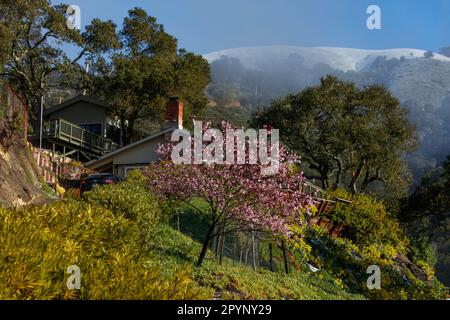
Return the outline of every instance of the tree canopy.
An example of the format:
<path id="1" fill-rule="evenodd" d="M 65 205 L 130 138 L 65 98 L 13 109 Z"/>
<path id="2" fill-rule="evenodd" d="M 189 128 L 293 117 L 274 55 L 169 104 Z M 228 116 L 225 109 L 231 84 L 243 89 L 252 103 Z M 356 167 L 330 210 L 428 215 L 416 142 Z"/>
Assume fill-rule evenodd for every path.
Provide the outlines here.
<path id="1" fill-rule="evenodd" d="M 208 229 L 197 264 L 201 265 L 206 254 L 209 242 L 213 237 L 239 231 L 243 232 L 266 231 L 274 235 L 287 236 L 292 234 L 292 226 L 302 226 L 305 212 L 316 203 L 312 198 L 297 190 L 305 180 L 303 174 L 292 169 L 297 158 L 281 145 L 279 155 L 279 169 L 276 174 L 268 175 L 261 174 L 261 169 L 266 166 L 259 161 L 254 164 L 249 163 L 252 152 L 247 146 L 244 152 L 246 161 L 242 164 L 220 164 L 216 162 L 208 162 L 201 164 L 175 164 L 172 158 L 173 144 L 169 142 L 161 145 L 160 150 L 161 161 L 150 165 L 150 189 L 162 198 L 184 202 L 193 208 L 206 222 Z M 214 143 L 209 144 L 205 142 L 201 145 L 202 154 L 212 154 L 218 152 L 220 148 L 227 150 L 227 141 L 218 142 L 215 135 Z M 240 151 L 238 144 L 246 142 L 235 137 L 232 141 L 232 154 L 235 160 Z M 195 152 L 182 154 L 189 159 L 195 159 Z M 251 140 L 259 149 L 265 145 L 260 141 Z M 221 131 L 224 135 L 231 127 L 225 123 Z M 203 127 L 204 135 L 210 134 L 209 125 Z M 201 205 L 193 202 L 200 199 Z M 211 151 L 211 145 L 215 145 L 214 151 Z"/>
<path id="2" fill-rule="evenodd" d="M 82 58 L 103 52 L 109 48 L 117 46 L 117 42 L 115 38 L 115 25 L 110 21 L 104 22 L 95 18 L 83 33 L 67 27 L 67 5 L 51 5 L 50 1 L 44 0 L 5 0 L 0 3 L 0 28 L 1 32 L 0 41 L 2 45 L 0 56 L 2 60 L 2 77 L 7 79 L 10 84 L 14 86 L 27 102 L 30 107 L 30 115 L 36 119 L 40 104 L 40 98 L 47 93 L 51 85 L 49 78 L 52 73 L 60 72 L 68 76 L 80 71 L 81 69 L 78 63 Z M 76 45 L 79 49 L 78 54 L 72 59 L 61 49 L 63 44 Z"/>
<path id="3" fill-rule="evenodd" d="M 444 282 L 447 286 L 450 284 L 450 255 L 448 250 L 450 243 L 450 155 L 442 166 L 437 169 L 433 170 L 423 177 L 421 183 L 405 202 L 402 208 L 400 217 L 408 232 L 412 240 L 412 254 L 418 259 L 426 261 L 432 265 L 436 264 L 437 274 L 440 280 Z"/>
<path id="4" fill-rule="evenodd" d="M 308 166 L 305 170 L 309 178 L 318 179 L 324 188 L 344 187 L 354 193 L 368 191 L 369 187 L 377 182 L 387 187 L 394 186 L 405 191 L 407 186 L 408 170 L 403 157 L 405 153 L 413 150 L 415 143 L 415 127 L 408 122 L 406 110 L 401 107 L 399 102 L 384 86 L 374 85 L 360 89 L 350 82 L 342 81 L 330 76 L 321 79 L 320 85 L 306 89 L 296 95 L 291 95 L 275 101 L 265 110 L 253 116 L 252 123 L 255 126 L 269 125 L 280 130 L 281 138 L 288 147 L 302 155 L 302 159 Z"/>
<path id="5" fill-rule="evenodd" d="M 136 123 L 140 119 L 145 119 L 155 123 L 161 122 L 164 114 L 164 108 L 168 98 L 172 96 L 177 96 L 183 100 L 185 107 L 185 119 L 190 119 L 194 115 L 199 115 L 208 102 L 204 90 L 210 80 L 209 63 L 199 55 L 177 48 L 177 40 L 165 31 L 163 25 L 157 23 L 156 19 L 140 8 L 133 8 L 124 20 L 121 30 L 118 31 L 117 36 L 120 42 L 120 48 L 114 48 L 108 52 L 109 57 L 94 61 L 94 67 L 96 71 L 91 89 L 98 95 L 102 95 L 112 106 L 112 114 L 119 119 L 123 130 L 124 144 L 132 140 Z"/>
<path id="6" fill-rule="evenodd" d="M 53 5 L 47 0 L 7 0 L 0 3 L 0 59 L 2 75 L 26 100 L 30 107 L 31 117 L 36 119 L 40 109 L 41 97 L 49 93 L 52 87 L 64 87 L 86 92 L 106 100 L 111 104 L 111 115 L 119 119 L 123 130 L 124 143 L 128 143 L 132 138 L 136 121 L 160 123 L 163 116 L 165 103 L 170 96 L 177 96 L 184 100 L 186 118 L 200 114 L 207 103 L 207 99 L 203 92 L 210 80 L 209 63 L 200 56 L 182 49 L 178 49 L 177 40 L 165 31 L 163 25 L 141 8 L 135 8 L 129 11 L 120 29 L 113 22 L 94 19 L 81 31 L 69 28 L 67 24 L 67 5 Z M 79 50 L 74 57 L 69 57 L 64 50 L 64 45 L 73 46 Z M 90 72 L 86 73 L 82 63 L 90 63 Z"/>

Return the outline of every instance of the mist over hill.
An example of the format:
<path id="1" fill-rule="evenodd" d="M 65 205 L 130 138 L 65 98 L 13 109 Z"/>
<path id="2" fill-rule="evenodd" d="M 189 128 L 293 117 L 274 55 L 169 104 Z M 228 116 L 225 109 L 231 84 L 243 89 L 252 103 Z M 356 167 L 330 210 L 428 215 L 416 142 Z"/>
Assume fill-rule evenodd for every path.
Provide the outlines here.
<path id="1" fill-rule="evenodd" d="M 379 57 L 385 57 L 389 59 L 405 57 L 406 58 L 422 58 L 427 51 L 416 49 L 411 49 L 407 48 L 403 49 L 370 50 L 347 48 L 325 47 L 308 47 L 286 46 L 265 46 L 261 47 L 246 47 L 223 50 L 207 54 L 203 57 L 211 63 L 224 57 L 231 57 L 238 58 L 245 68 L 258 70 L 270 63 L 279 64 L 283 64 L 283 60 L 294 57 L 301 57 L 304 66 L 312 68 L 317 64 L 326 64 L 338 70 L 345 71 L 357 71 L 363 69 L 368 66 Z M 450 62 L 450 58 L 440 54 L 435 54 L 432 58 L 434 60 Z"/>
<path id="2" fill-rule="evenodd" d="M 321 77 L 328 74 L 354 82 L 359 86 L 374 84 L 382 84 L 389 88 L 392 92 L 410 112 L 410 119 L 417 127 L 420 145 L 419 150 L 408 159 L 417 181 L 421 175 L 440 164 L 450 152 L 450 58 L 439 54 L 413 49 L 364 50 L 358 49 L 319 47 L 313 48 L 285 46 L 272 46 L 270 47 L 248 47 L 225 50 L 208 54 L 204 56 L 211 64 L 213 82 L 208 89 L 208 94 L 218 109 L 233 105 L 238 105 L 251 110 L 262 109 L 275 99 L 291 93 L 296 93 L 308 86 L 317 85 Z"/>

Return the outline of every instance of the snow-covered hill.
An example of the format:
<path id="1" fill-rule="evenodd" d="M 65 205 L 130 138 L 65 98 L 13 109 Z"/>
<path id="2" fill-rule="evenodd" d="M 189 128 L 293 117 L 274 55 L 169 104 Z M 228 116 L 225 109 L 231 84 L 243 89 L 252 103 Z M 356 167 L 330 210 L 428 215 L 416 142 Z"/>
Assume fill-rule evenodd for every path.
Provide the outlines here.
<path id="1" fill-rule="evenodd" d="M 332 75 L 344 80 L 353 82 L 359 86 L 378 84 L 384 85 L 394 94 L 409 111 L 409 118 L 417 125 L 420 147 L 416 157 L 409 160 L 417 177 L 443 160 L 450 152 L 450 58 L 435 53 L 430 57 L 424 50 L 408 49 L 367 50 L 343 48 L 321 47 L 268 46 L 270 47 L 244 47 L 215 52 L 203 56 L 210 62 L 213 81 L 208 90 L 211 99 L 224 106 L 237 101 L 244 107 L 259 109 L 269 104 L 273 100 L 291 93 L 297 93 L 306 87 L 319 84 L 321 76 Z"/>
<path id="2" fill-rule="evenodd" d="M 425 50 L 403 48 L 399 49 L 373 50 L 327 47 L 308 47 L 286 46 L 262 46 L 260 47 L 246 47 L 223 50 L 207 54 L 203 57 L 211 63 L 219 59 L 224 56 L 238 58 L 245 68 L 258 70 L 268 61 L 274 61 L 286 59 L 290 56 L 294 55 L 301 56 L 304 61 L 304 65 L 311 68 L 318 64 L 326 64 L 337 70 L 346 71 L 357 71 L 363 69 L 372 63 L 376 58 L 385 56 L 388 59 L 405 57 L 405 59 L 418 58 L 424 57 Z M 433 59 L 450 62 L 450 58 L 435 53 Z"/>

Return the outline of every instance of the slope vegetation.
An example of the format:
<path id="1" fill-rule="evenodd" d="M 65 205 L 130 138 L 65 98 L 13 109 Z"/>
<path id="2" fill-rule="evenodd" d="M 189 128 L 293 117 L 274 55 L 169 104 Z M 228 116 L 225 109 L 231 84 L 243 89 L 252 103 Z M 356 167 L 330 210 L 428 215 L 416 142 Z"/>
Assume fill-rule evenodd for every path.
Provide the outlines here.
<path id="1" fill-rule="evenodd" d="M 19 133 L 9 124 L 2 122 L 0 125 L 0 204 L 8 207 L 15 206 L 20 206 L 28 204 L 40 204 L 48 201 L 47 195 L 42 191 L 37 168 L 28 146 L 22 140 Z"/>

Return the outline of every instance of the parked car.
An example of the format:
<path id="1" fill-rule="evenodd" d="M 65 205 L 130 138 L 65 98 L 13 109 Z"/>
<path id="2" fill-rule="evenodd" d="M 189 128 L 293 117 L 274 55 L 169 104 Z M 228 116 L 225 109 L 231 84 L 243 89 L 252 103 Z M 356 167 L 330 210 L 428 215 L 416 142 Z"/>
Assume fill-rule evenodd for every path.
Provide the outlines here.
<path id="1" fill-rule="evenodd" d="M 124 180 L 120 177 L 112 174 L 106 173 L 101 173 L 103 174 L 98 174 L 92 175 L 83 180 L 81 184 L 80 193 L 82 194 L 85 192 L 92 190 L 93 188 L 97 186 L 108 185 L 116 184 L 121 182 Z"/>

